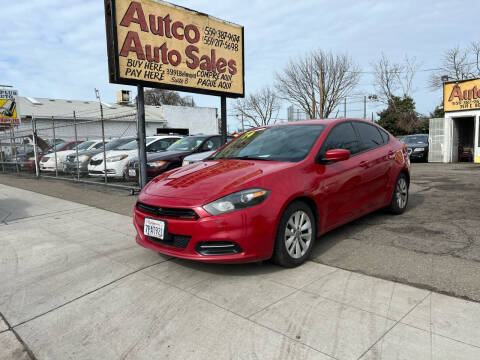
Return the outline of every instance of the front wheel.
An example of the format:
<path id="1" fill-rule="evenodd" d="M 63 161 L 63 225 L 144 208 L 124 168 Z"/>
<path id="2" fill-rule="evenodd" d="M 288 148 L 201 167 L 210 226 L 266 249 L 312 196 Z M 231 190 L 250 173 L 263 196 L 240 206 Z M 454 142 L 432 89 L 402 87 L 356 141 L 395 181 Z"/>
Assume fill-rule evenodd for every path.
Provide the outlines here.
<path id="1" fill-rule="evenodd" d="M 407 177 L 404 173 L 400 173 L 397 178 L 392 196 L 391 202 L 387 209 L 394 214 L 402 214 L 406 209 L 408 203 L 409 193 L 409 186 Z"/>
<path id="2" fill-rule="evenodd" d="M 310 207 L 303 202 L 297 201 L 289 205 L 282 216 L 277 231 L 273 258 L 274 262 L 281 266 L 290 267 L 294 267 L 299 265 L 306 261 L 311 251 L 316 235 L 316 227 L 315 218 Z"/>

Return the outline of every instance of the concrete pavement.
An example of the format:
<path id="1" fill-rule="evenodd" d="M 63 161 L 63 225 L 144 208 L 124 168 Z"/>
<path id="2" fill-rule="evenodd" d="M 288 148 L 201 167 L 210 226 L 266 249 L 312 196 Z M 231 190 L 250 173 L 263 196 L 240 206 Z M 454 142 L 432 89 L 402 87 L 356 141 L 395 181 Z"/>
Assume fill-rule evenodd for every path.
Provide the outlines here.
<path id="1" fill-rule="evenodd" d="M 0 235 L 0 359 L 164 359 L 473 359 L 480 359 L 480 304 L 431 292 L 423 289 L 311 262 L 294 269 L 284 269 L 270 264 L 212 265 L 176 260 L 153 253 L 136 245 L 130 217 L 0 184 L 0 207 L 2 214 Z"/>

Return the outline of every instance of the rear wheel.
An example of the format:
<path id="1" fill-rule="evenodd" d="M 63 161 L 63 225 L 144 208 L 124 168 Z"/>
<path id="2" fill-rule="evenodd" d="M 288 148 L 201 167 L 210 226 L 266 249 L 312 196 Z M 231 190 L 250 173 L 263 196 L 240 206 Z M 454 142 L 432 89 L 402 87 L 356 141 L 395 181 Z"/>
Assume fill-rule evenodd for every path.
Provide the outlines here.
<path id="1" fill-rule="evenodd" d="M 316 235 L 316 227 L 315 218 L 310 207 L 303 202 L 297 201 L 289 205 L 286 209 L 280 221 L 275 242 L 273 261 L 281 266 L 290 267 L 298 266 L 307 260 L 313 246 Z"/>
<path id="2" fill-rule="evenodd" d="M 389 211 L 394 214 L 402 214 L 406 209 L 408 203 L 409 191 L 409 186 L 407 177 L 404 173 L 400 173 L 397 178 L 392 196 L 391 202 L 388 208 Z"/>

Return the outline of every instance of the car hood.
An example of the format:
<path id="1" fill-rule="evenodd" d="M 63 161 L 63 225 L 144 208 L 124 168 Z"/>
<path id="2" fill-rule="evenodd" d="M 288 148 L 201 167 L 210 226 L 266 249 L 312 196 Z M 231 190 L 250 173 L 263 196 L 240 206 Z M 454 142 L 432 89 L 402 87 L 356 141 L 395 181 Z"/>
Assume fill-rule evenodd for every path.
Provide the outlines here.
<path id="1" fill-rule="evenodd" d="M 119 155 L 126 154 L 130 157 L 131 156 L 137 153 L 137 150 L 110 150 L 105 153 L 107 158 Z M 104 152 L 100 151 L 101 152 L 92 157 L 92 159 L 97 160 L 103 159 L 103 153 Z"/>
<path id="2" fill-rule="evenodd" d="M 186 157 L 185 156 L 185 160 L 194 161 L 199 161 L 205 159 L 217 151 L 215 149 L 214 151 L 210 151 L 198 153 L 193 154 Z"/>
<path id="3" fill-rule="evenodd" d="M 422 143 L 408 144 L 407 142 L 407 148 L 413 148 L 411 149 L 415 148 L 428 147 L 428 144 L 426 143 Z"/>
<path id="4" fill-rule="evenodd" d="M 144 190 L 143 193 L 156 197 L 173 197 L 182 199 L 203 200 L 200 202 L 204 203 L 236 191 L 251 187 L 259 187 L 268 186 L 267 176 L 278 171 L 294 166 L 297 163 L 236 160 L 209 160 L 211 161 L 199 162 L 170 171 L 159 176 L 150 182 Z"/>
<path id="5" fill-rule="evenodd" d="M 148 153 L 147 156 L 147 162 L 153 161 L 164 160 L 168 161 L 168 160 L 172 159 L 172 160 L 177 158 L 180 156 L 184 156 L 188 155 L 192 153 L 191 151 L 161 151 L 163 152 L 152 153 Z"/>

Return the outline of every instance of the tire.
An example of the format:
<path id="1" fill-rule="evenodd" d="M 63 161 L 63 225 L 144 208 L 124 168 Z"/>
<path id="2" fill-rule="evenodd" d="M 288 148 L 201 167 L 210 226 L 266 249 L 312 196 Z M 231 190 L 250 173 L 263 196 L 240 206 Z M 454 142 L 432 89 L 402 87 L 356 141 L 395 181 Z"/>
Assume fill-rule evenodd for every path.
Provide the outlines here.
<path id="1" fill-rule="evenodd" d="M 308 259 L 316 237 L 316 223 L 315 218 L 311 209 L 308 205 L 300 201 L 295 201 L 286 208 L 279 223 L 276 236 L 273 256 L 272 260 L 277 264 L 286 267 L 295 267 L 302 264 Z M 292 235 L 287 236 L 287 232 Z"/>
<path id="2" fill-rule="evenodd" d="M 408 204 L 409 192 L 409 185 L 407 177 L 404 173 L 400 173 L 398 176 L 394 187 L 390 204 L 388 207 L 389 212 L 396 215 L 404 213 L 406 209 Z"/>

